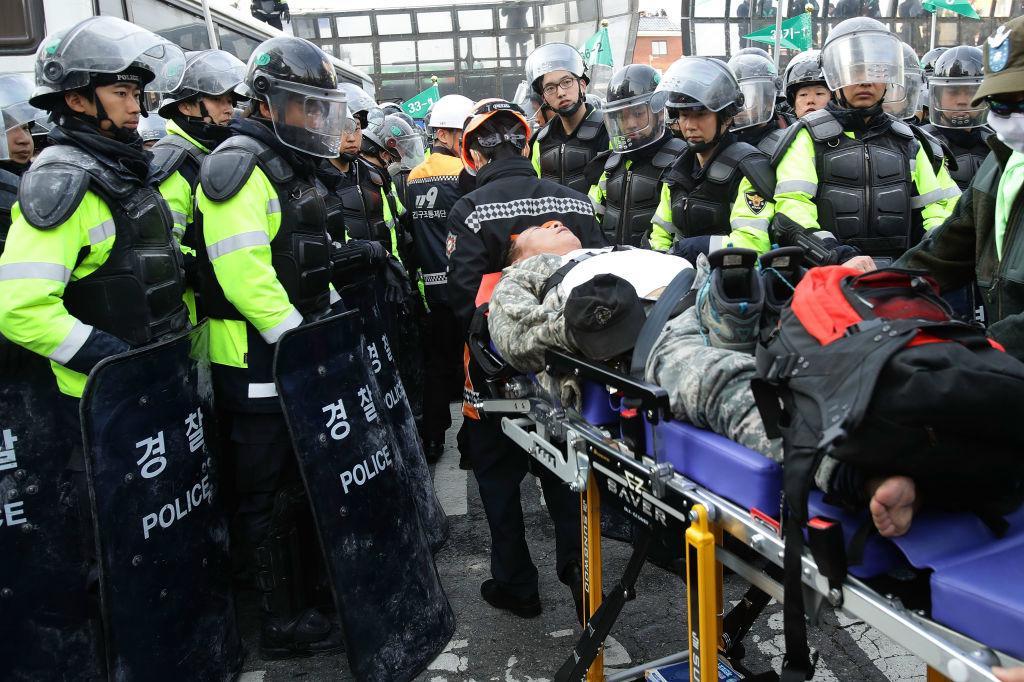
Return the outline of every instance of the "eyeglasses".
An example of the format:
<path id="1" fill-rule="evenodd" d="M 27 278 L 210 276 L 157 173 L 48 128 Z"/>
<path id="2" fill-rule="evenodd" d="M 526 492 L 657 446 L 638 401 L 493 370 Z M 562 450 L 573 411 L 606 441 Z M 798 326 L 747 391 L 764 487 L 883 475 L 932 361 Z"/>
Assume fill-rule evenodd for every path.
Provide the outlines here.
<path id="1" fill-rule="evenodd" d="M 548 84 L 543 87 L 543 91 L 544 95 L 549 96 L 555 95 L 558 90 L 568 92 L 577 81 L 576 77 L 570 76 L 566 76 L 557 83 L 555 84 Z"/>
<path id="2" fill-rule="evenodd" d="M 995 99 L 986 96 L 985 100 L 989 106 L 990 113 L 1003 117 L 1008 117 L 1014 113 L 1024 113 L 1024 100 L 1016 102 L 1007 102 Z"/>

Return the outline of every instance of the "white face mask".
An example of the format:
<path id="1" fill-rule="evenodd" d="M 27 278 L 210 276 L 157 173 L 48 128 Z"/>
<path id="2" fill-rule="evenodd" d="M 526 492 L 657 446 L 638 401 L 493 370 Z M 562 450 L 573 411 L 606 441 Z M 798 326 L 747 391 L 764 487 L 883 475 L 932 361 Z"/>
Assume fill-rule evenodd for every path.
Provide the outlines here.
<path id="1" fill-rule="evenodd" d="M 997 135 L 999 140 L 1016 152 L 1024 153 L 1024 113 L 1013 113 L 1006 117 L 995 115 L 990 112 L 987 122 Z"/>

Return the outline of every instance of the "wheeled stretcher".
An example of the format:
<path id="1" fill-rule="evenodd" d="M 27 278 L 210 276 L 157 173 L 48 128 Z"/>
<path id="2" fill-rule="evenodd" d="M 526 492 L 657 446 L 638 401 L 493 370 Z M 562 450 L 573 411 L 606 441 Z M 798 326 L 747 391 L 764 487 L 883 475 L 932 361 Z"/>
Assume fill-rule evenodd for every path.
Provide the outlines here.
<path id="1" fill-rule="evenodd" d="M 492 397 L 475 405 L 480 412 L 500 420 L 505 434 L 580 494 L 587 627 L 555 680 L 631 680 L 654 667 L 689 659 L 691 680 L 715 679 L 734 668 L 752 679 L 773 679 L 773 674 L 752 675 L 742 667 L 742 638 L 771 597 L 782 603 L 783 540 L 780 533 L 782 470 L 779 464 L 719 435 L 671 419 L 666 391 L 597 364 L 549 349 L 545 369 L 552 377 L 574 379 L 580 386 L 580 408 L 564 407 L 531 377 L 500 375 L 491 382 Z M 849 568 L 842 553 L 869 518 L 828 505 L 817 492 L 811 499 L 808 541 L 802 559 L 805 609 L 813 623 L 825 608 L 836 608 L 876 628 L 925 662 L 929 680 L 993 680 L 991 665 L 1016 666 L 1024 659 L 1024 509 L 1009 518 L 1009 531 L 999 539 L 976 515 L 919 511 L 908 535 L 889 541 L 875 535 L 863 540 L 860 560 Z M 642 565 L 652 535 L 685 535 L 689 651 L 605 677 L 600 649 Z M 600 513 L 601 497 L 636 521 L 641 532 L 623 579 L 602 597 Z M 730 613 L 723 613 L 722 582 L 723 565 L 750 583 L 752 589 Z M 893 584 L 915 586 L 905 596 Z"/>

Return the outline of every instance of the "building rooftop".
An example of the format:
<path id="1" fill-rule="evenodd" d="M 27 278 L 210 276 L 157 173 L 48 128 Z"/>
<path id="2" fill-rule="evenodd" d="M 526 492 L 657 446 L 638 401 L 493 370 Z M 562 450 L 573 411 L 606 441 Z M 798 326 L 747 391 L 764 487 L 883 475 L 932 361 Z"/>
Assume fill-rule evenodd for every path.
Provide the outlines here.
<path id="1" fill-rule="evenodd" d="M 638 34 L 650 33 L 665 34 L 669 33 L 676 34 L 680 34 L 680 27 L 678 23 L 665 16 L 641 16 L 639 17 Z"/>

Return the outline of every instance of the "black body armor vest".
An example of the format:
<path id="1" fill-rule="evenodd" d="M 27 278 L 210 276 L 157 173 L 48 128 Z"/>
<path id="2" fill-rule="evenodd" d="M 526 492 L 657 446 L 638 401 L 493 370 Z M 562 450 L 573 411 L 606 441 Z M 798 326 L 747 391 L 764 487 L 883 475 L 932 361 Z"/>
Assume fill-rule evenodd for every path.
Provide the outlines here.
<path id="1" fill-rule="evenodd" d="M 329 187 L 328 210 L 332 214 L 339 210 L 343 217 L 342 223 L 348 239 L 370 239 L 378 241 L 390 252 L 391 248 L 390 226 L 386 222 L 384 213 L 385 189 L 385 177 L 381 171 L 361 159 L 351 161 L 355 175 L 354 183 L 345 175 L 333 168 L 327 171 L 331 176 L 324 178 L 326 184 L 334 183 Z M 336 227 L 340 221 L 331 220 L 332 225 L 331 234 L 333 240 L 342 243 L 346 240 L 344 234 L 336 234 Z"/>
<path id="2" fill-rule="evenodd" d="M 602 114 L 595 108 L 581 122 L 574 134 L 563 140 L 552 139 L 550 133 L 552 125 L 562 125 L 561 120 L 556 117 L 538 133 L 539 160 L 542 178 L 549 179 L 585 194 L 589 191 L 585 170 L 588 164 L 594 157 L 608 149 L 607 135 Z"/>
<path id="3" fill-rule="evenodd" d="M 20 182 L 20 176 L 0 167 L 0 253 L 2 255 L 11 223 L 11 212 L 14 204 L 17 200 L 18 189 Z"/>
<path id="4" fill-rule="evenodd" d="M 645 238 L 651 228 L 652 219 L 660 201 L 662 174 L 686 148 L 686 142 L 675 138 L 670 138 L 661 143 L 660 149 L 651 157 L 637 159 L 635 154 L 631 155 L 611 153 L 604 167 L 605 181 L 605 213 L 601 224 L 609 243 L 615 245 L 642 246 Z"/>
<path id="5" fill-rule="evenodd" d="M 26 220 L 39 229 L 51 229 L 65 222 L 77 209 L 87 190 L 92 190 L 103 199 L 112 213 L 113 225 L 102 224 L 89 231 L 100 231 L 92 241 L 102 241 L 111 230 L 116 238 L 105 262 L 88 276 L 68 282 L 62 300 L 69 313 L 84 322 L 138 347 L 187 327 L 187 313 L 182 298 L 183 290 L 181 253 L 172 236 L 172 219 L 166 203 L 157 190 L 129 182 L 79 147 L 57 145 L 46 148 L 23 177 L 19 193 L 19 202 Z"/>
<path id="6" fill-rule="evenodd" d="M 299 177 L 287 160 L 270 147 L 256 139 L 245 135 L 236 135 L 220 145 L 204 162 L 201 174 L 204 193 L 212 201 L 224 201 L 235 195 L 248 180 L 254 166 L 258 166 L 272 183 L 278 196 L 279 206 L 267 206 L 268 212 L 281 211 L 280 228 L 270 244 L 273 267 L 292 304 L 304 315 L 321 312 L 329 306 L 329 287 L 331 271 L 330 239 L 325 228 L 327 217 L 323 188 L 315 182 Z M 198 251 L 202 300 L 205 313 L 213 318 L 240 320 L 245 319 L 226 298 L 215 276 L 206 247 Z M 197 220 L 199 243 L 204 244 L 202 216 Z"/>
<path id="7" fill-rule="evenodd" d="M 948 148 L 953 161 L 949 166 L 950 175 L 962 192 L 967 190 L 981 165 L 990 152 L 986 142 L 992 131 L 986 127 L 980 127 L 970 131 L 973 144 L 962 146 L 959 142 L 963 141 L 961 136 L 955 136 L 958 141 L 954 141 L 954 136 L 949 135 L 945 129 L 928 123 L 921 128 L 938 139 Z"/>

